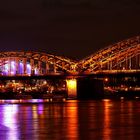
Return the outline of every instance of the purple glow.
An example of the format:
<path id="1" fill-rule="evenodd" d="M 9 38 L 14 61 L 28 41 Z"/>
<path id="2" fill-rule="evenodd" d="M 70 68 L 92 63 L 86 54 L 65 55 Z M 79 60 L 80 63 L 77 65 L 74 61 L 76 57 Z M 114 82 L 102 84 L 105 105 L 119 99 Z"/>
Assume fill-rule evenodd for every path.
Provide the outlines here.
<path id="1" fill-rule="evenodd" d="M 5 64 L 2 71 L 3 75 L 8 75 L 9 68 L 8 65 L 10 64 Z"/>
<path id="2" fill-rule="evenodd" d="M 9 99 L 11 100 L 0 100 L 0 104 L 8 104 L 8 105 L 12 104 L 13 106 L 13 104 L 24 103 L 39 103 L 37 104 L 41 103 L 45 103 L 50 101 L 48 99 L 44 100 L 46 99 L 28 99 L 27 101 L 27 99 L 13 100 Z M 41 107 L 40 108 L 41 110 Z"/>
<path id="3" fill-rule="evenodd" d="M 16 73 L 16 63 L 13 61 L 11 61 L 11 66 L 10 64 L 11 68 L 10 73 L 13 75 L 17 74 Z"/>
<path id="4" fill-rule="evenodd" d="M 17 122 L 18 124 L 16 117 L 18 111 L 18 107 L 19 106 L 15 105 L 10 106 L 12 105 L 7 105 L 3 106 L 3 116 L 4 114 L 3 118 L 2 123 L 5 127 L 9 128 L 9 133 L 8 131 L 7 139 L 14 140 L 18 140 L 18 135 L 17 131 L 15 131 L 17 126 Z"/>
<path id="5" fill-rule="evenodd" d="M 26 64 L 27 72 L 27 74 L 31 74 L 31 66 L 28 62 L 28 64 Z"/>
<path id="6" fill-rule="evenodd" d="M 35 68 L 35 75 L 38 75 L 39 73 L 37 68 Z"/>
<path id="7" fill-rule="evenodd" d="M 19 65 L 19 74 L 23 74 L 24 72 L 24 66 L 22 62 L 20 62 Z"/>
<path id="8" fill-rule="evenodd" d="M 2 75 L 13 75 L 20 74 L 24 74 L 24 68 L 25 68 L 26 73 L 25 71 L 25 73 L 29 75 L 32 73 L 32 68 L 30 63 L 28 61 L 25 65 L 25 67 L 24 64 L 22 61 L 20 61 L 16 63 L 17 62 L 10 60 L 12 61 L 7 62 L 9 61 L 6 61 L 6 64 L 5 64 L 1 67 L 2 71 Z M 36 76 L 37 75 L 39 74 L 39 69 L 38 68 L 34 68 L 33 72 Z"/>
<path id="9" fill-rule="evenodd" d="M 41 103 L 38 107 L 38 114 L 41 114 L 39 115 L 43 114 L 43 109 L 44 107 Z"/>

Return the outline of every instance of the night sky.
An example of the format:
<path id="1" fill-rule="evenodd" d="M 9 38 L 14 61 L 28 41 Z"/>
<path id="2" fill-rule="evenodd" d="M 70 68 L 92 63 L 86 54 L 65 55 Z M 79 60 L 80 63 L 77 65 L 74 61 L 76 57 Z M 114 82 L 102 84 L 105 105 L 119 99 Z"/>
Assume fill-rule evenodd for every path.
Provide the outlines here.
<path id="1" fill-rule="evenodd" d="M 117 42 L 134 36 L 140 35 L 140 0 L 4 0 L 0 2 L 0 51 L 39 51 L 69 57 L 75 59 L 80 59 L 85 57 L 95 52 L 100 49 L 109 45 Z"/>

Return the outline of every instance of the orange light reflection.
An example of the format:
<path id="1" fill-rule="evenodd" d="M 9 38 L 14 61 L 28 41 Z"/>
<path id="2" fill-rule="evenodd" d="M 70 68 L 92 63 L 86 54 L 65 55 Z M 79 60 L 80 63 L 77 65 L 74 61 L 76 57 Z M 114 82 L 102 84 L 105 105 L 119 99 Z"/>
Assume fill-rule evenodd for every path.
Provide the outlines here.
<path id="1" fill-rule="evenodd" d="M 66 110 L 66 115 L 69 116 L 67 124 L 67 132 L 66 130 L 67 134 L 67 135 L 69 139 L 70 140 L 78 139 L 78 127 L 77 129 L 78 121 L 78 114 L 77 107 L 77 103 L 73 102 L 72 102 L 69 107 L 70 108 Z"/>
<path id="2" fill-rule="evenodd" d="M 110 115 L 110 110 L 109 109 L 111 105 L 110 100 L 103 100 L 104 106 L 104 119 L 103 132 L 103 139 L 107 140 L 111 140 L 111 131 L 110 124 L 111 126 L 110 122 L 111 122 L 110 118 L 111 120 Z"/>

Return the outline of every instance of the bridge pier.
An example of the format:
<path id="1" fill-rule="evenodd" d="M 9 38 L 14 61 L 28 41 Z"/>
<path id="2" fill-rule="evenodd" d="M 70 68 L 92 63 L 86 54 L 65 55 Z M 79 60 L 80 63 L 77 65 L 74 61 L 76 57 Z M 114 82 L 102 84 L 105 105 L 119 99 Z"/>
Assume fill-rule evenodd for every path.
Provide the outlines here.
<path id="1" fill-rule="evenodd" d="M 81 77 L 82 78 L 75 79 L 71 79 L 67 80 L 67 86 L 68 98 L 86 99 L 98 99 L 103 98 L 104 93 L 103 82 L 103 81 L 98 79 Z"/>
<path id="2" fill-rule="evenodd" d="M 77 81 L 77 98 L 80 99 L 99 99 L 103 98 L 104 94 L 104 92 L 103 81 L 98 79 L 91 78 L 87 77 L 89 78 L 79 78 Z"/>
<path id="3" fill-rule="evenodd" d="M 66 82 L 67 86 L 67 90 L 68 98 L 77 98 L 77 79 L 67 79 Z"/>

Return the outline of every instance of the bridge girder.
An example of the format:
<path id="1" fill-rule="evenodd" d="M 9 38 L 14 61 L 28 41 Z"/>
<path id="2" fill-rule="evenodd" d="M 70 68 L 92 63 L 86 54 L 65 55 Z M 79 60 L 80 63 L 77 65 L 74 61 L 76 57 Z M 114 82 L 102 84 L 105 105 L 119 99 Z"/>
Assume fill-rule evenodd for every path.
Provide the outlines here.
<path id="1" fill-rule="evenodd" d="M 59 56 L 57 56 L 45 53 L 39 52 L 14 52 L 10 51 L 12 52 L 0 52 L 0 56 L 1 64 L 0 62 L 1 66 L 3 63 L 2 64 L 2 59 L 12 58 L 16 58 L 20 60 L 21 59 L 27 59 L 34 60 L 50 64 L 53 64 L 55 67 L 63 69 L 61 70 L 67 72 L 71 73 L 73 71 L 72 66 L 75 65 L 75 61 L 71 60 L 71 59 Z"/>
<path id="2" fill-rule="evenodd" d="M 56 68 L 60 68 L 63 71 L 70 73 L 89 72 L 94 72 L 102 70 L 109 70 L 109 68 L 103 68 L 109 63 L 111 63 L 110 67 L 113 69 L 114 68 L 118 65 L 129 59 L 138 55 L 140 55 L 140 36 L 136 36 L 136 37 L 131 38 L 120 42 L 109 46 L 86 58 L 81 60 L 82 61 L 77 62 L 68 58 L 63 57 L 61 56 L 57 56 L 41 52 L 22 52 L 0 52 L 0 67 L 6 63 L 1 61 L 4 59 L 11 58 L 17 58 L 18 60 L 23 59 L 28 59 L 40 62 L 43 62 L 47 64 L 51 64 L 55 66 Z"/>
<path id="3" fill-rule="evenodd" d="M 101 70 L 103 66 L 104 65 L 112 61 L 115 64 L 112 64 L 112 68 L 113 67 L 118 64 L 127 59 L 137 55 L 140 54 L 140 36 L 136 36 L 136 37 L 131 38 L 120 42 L 109 46 L 104 49 L 103 49 L 84 59 L 77 63 L 76 66 L 79 71 L 80 68 L 80 72 L 87 72 L 85 71 L 91 72 L 95 72 Z"/>

